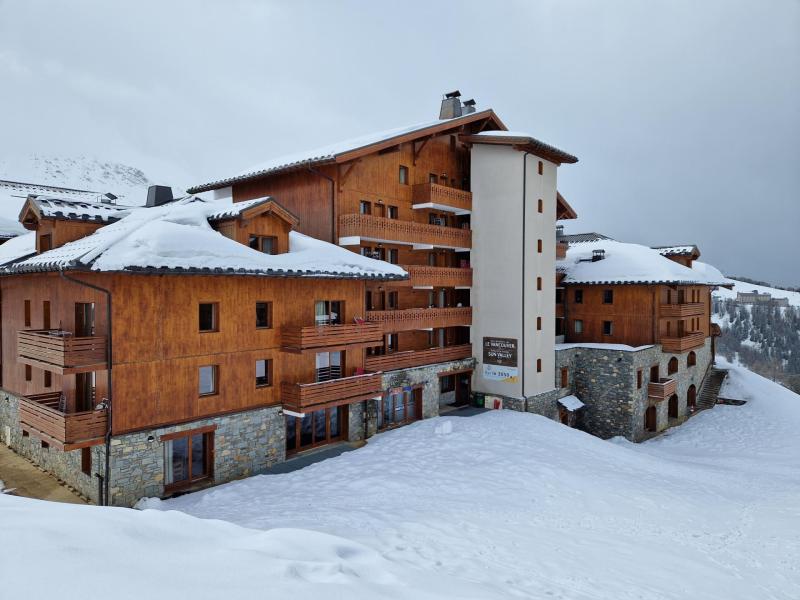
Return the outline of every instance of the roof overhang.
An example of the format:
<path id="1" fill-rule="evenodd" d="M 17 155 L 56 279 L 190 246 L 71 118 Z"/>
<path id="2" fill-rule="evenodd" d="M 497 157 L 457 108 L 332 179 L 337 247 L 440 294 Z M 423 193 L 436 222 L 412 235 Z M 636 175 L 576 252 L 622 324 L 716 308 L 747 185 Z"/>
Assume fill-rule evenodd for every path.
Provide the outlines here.
<path id="1" fill-rule="evenodd" d="M 299 223 L 298 217 L 271 198 L 265 198 L 263 202 L 255 204 L 236 214 L 208 220 L 211 222 L 223 222 L 231 220 L 238 220 L 242 222 L 263 215 L 273 215 L 289 224 L 291 229 L 296 229 Z"/>
<path id="2" fill-rule="evenodd" d="M 559 165 L 565 163 L 572 164 L 578 162 L 578 158 L 566 152 L 532 137 L 524 135 L 513 136 L 505 135 L 492 136 L 489 132 L 488 134 L 477 135 L 469 134 L 459 136 L 463 142 L 473 144 L 480 144 L 503 145 L 511 146 L 518 150 L 530 153 L 550 161 Z"/>
<path id="3" fill-rule="evenodd" d="M 556 220 L 577 219 L 577 214 L 575 211 L 561 194 L 561 193 L 557 191 L 557 201 Z"/>

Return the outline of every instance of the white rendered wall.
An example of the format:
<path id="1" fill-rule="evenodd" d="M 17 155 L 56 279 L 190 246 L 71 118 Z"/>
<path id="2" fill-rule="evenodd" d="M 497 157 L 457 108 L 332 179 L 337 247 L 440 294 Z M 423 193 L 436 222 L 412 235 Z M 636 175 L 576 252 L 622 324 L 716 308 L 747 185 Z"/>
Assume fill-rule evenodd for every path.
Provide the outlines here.
<path id="1" fill-rule="evenodd" d="M 473 391 L 519 398 L 533 396 L 553 389 L 555 379 L 554 332 L 555 312 L 555 253 L 556 165 L 530 154 L 525 158 L 525 153 L 507 146 L 474 144 L 471 153 L 471 186 L 473 197 L 472 225 L 473 241 L 471 260 L 473 271 L 473 286 L 471 300 L 473 307 L 473 321 L 471 332 L 473 352 L 478 362 L 473 378 Z M 512 383 L 484 378 L 483 364 L 483 337 L 517 338 L 519 381 Z M 525 208 L 523 221 L 523 161 L 525 161 Z M 541 159 L 544 164 L 544 175 L 538 175 L 538 164 Z M 537 290 L 537 277 L 542 277 L 542 291 Z M 543 201 L 543 213 L 537 212 L 540 197 Z M 541 372 L 537 372 L 537 358 L 543 362 Z M 537 317 L 541 317 L 542 329 L 537 331 Z M 537 251 L 540 238 L 542 242 L 542 254 Z"/>

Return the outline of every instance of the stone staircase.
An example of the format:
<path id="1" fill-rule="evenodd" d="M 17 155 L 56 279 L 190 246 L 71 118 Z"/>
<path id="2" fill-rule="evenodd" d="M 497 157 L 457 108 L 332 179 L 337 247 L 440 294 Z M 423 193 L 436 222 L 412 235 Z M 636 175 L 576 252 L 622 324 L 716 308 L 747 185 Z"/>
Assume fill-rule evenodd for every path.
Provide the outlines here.
<path id="1" fill-rule="evenodd" d="M 717 402 L 718 395 L 723 382 L 728 373 L 728 369 L 720 369 L 712 367 L 702 387 L 699 395 L 697 399 L 697 410 L 712 409 Z"/>

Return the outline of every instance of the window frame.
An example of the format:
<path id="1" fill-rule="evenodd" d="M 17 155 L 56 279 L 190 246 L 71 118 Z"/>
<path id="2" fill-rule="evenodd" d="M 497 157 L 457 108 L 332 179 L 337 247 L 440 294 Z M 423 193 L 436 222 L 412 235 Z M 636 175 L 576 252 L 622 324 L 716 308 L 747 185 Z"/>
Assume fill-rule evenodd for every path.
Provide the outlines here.
<path id="1" fill-rule="evenodd" d="M 541 276 L 537 276 L 537 291 L 541 291 L 543 288 L 543 280 Z"/>
<path id="2" fill-rule="evenodd" d="M 577 334 L 582 334 L 583 332 L 583 320 L 581 319 L 573 319 L 573 332 Z"/>
<path id="3" fill-rule="evenodd" d="M 609 336 L 614 336 L 613 329 L 613 321 L 609 320 L 602 320 L 602 335 Z"/>
<path id="4" fill-rule="evenodd" d="M 573 300 L 574 304 L 583 304 L 583 289 L 576 289 L 572 291 L 574 292 L 573 296 Z"/>
<path id="5" fill-rule="evenodd" d="M 198 323 L 197 327 L 198 333 L 215 333 L 219 332 L 219 302 L 198 302 Z M 211 319 L 212 319 L 212 329 L 202 329 L 201 307 L 205 305 L 208 305 L 212 307 Z"/>
<path id="6" fill-rule="evenodd" d="M 218 425 L 211 425 L 203 427 L 165 434 L 159 437 L 159 441 L 163 444 L 165 470 L 164 477 L 164 493 L 169 493 L 193 487 L 199 483 L 208 480 L 213 481 L 214 477 L 215 447 L 215 432 Z M 187 479 L 177 482 L 167 483 L 166 472 L 166 462 L 172 458 L 167 456 L 167 442 L 187 437 L 187 453 L 189 457 L 189 471 Z M 192 477 L 192 438 L 197 435 L 203 435 L 205 450 L 203 458 L 206 473 L 199 477 Z"/>
<path id="7" fill-rule="evenodd" d="M 364 215 L 372 215 L 372 204 L 370 201 L 361 199 L 359 202 L 359 214 Z"/>
<path id="8" fill-rule="evenodd" d="M 204 397 L 219 395 L 219 364 L 213 364 L 211 365 L 198 365 L 198 397 Z M 201 383 L 202 385 L 202 369 L 206 368 L 212 368 L 212 391 L 208 392 L 202 392 Z"/>
<path id="9" fill-rule="evenodd" d="M 273 236 L 256 234 L 250 234 L 248 238 L 248 245 L 250 248 L 268 255 L 273 255 L 277 254 L 277 237 Z M 265 242 L 270 241 L 270 250 L 268 253 L 264 248 Z M 253 242 L 257 242 L 254 248 Z"/>
<path id="10" fill-rule="evenodd" d="M 602 293 L 602 304 L 614 304 L 614 289 L 604 289 Z"/>
<path id="11" fill-rule="evenodd" d="M 273 358 L 263 358 L 261 359 L 256 359 L 255 364 L 255 385 L 257 389 L 273 387 L 274 383 L 273 374 Z M 266 383 L 259 383 L 258 368 L 260 362 L 264 362 L 265 373 L 264 378 L 266 379 Z"/>
<path id="12" fill-rule="evenodd" d="M 255 326 L 257 330 L 266 330 L 273 329 L 273 312 L 272 301 L 256 301 L 255 305 L 256 313 L 256 322 Z M 259 305 L 263 305 L 261 304 L 265 305 L 266 311 L 266 325 L 259 325 L 258 316 Z"/>
<path id="13" fill-rule="evenodd" d="M 400 185 L 409 185 L 409 168 L 403 164 L 399 165 L 398 177 L 398 181 Z"/>

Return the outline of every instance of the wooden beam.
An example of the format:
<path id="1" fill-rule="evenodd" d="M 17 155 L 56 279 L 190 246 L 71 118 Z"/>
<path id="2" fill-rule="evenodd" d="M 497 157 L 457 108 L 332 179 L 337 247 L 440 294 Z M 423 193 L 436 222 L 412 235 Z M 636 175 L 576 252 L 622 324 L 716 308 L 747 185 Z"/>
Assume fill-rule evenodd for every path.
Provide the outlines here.
<path id="1" fill-rule="evenodd" d="M 422 150 L 431 138 L 432 137 L 428 137 L 420 141 L 421 142 L 418 148 L 417 145 L 417 141 L 413 141 L 413 157 L 412 164 L 416 167 L 416 162 L 418 157 Z"/>
<path id="2" fill-rule="evenodd" d="M 340 193 L 343 189 L 343 187 L 350 175 L 353 171 L 357 163 L 361 161 L 360 157 L 347 164 L 337 164 L 338 184 L 338 188 Z M 346 171 L 342 172 L 342 167 L 346 167 Z"/>

